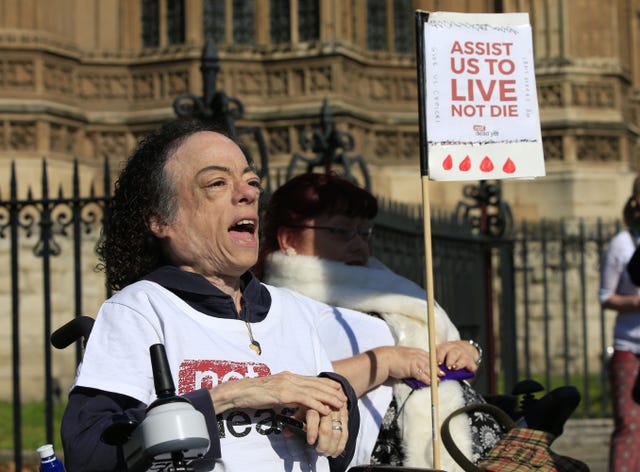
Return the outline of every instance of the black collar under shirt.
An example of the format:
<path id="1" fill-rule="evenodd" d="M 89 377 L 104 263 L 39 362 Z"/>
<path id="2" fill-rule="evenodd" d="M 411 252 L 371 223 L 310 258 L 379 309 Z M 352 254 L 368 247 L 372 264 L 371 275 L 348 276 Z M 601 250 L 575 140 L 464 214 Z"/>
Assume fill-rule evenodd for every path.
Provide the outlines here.
<path id="1" fill-rule="evenodd" d="M 233 299 L 228 295 L 210 283 L 206 278 L 199 274 L 181 270 L 173 266 L 162 266 L 142 279 L 155 282 L 173 293 L 199 312 L 219 318 L 240 319 L 249 322 L 260 322 L 267 316 L 271 303 L 271 297 L 268 291 L 249 270 L 240 277 L 240 288 L 242 293 L 243 301 L 241 313 L 237 313 Z"/>

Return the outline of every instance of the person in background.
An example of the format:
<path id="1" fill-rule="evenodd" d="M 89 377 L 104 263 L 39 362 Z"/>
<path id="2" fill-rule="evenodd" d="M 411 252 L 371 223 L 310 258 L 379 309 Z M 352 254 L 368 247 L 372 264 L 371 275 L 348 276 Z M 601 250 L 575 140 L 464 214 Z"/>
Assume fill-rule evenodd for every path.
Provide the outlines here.
<path id="1" fill-rule="evenodd" d="M 393 396 L 388 408 L 375 410 L 384 418 L 377 417 L 361 404 L 362 422 L 369 421 L 382 429 L 371 443 L 371 463 L 433 468 L 430 387 L 416 388 L 400 380 L 405 377 L 417 377 L 426 385 L 430 378 L 428 357 L 416 357 L 416 363 L 396 349 L 411 347 L 424 350 L 428 344 L 425 291 L 415 283 L 393 272 L 369 254 L 369 242 L 373 232 L 373 221 L 377 213 L 377 201 L 369 192 L 336 175 L 307 173 L 291 179 L 272 195 L 265 212 L 263 222 L 263 239 L 256 273 L 268 284 L 290 288 L 310 297 L 337 307 L 333 318 L 325 318 L 319 328 L 337 372 L 347 377 L 366 404 L 370 403 L 369 395 L 387 387 L 381 383 L 391 381 Z M 480 364 L 483 352 L 475 342 L 461 339 L 458 331 L 442 308 L 436 304 L 436 328 L 438 376 L 444 376 L 444 368 L 473 376 Z M 464 415 L 459 415 L 451 425 L 452 434 L 466 456 L 477 460 L 501 436 L 495 422 L 481 415 L 473 415 L 473 423 Z M 441 421 L 451 412 L 465 404 L 484 401 L 465 380 L 441 380 L 439 387 L 439 413 Z M 463 470 L 442 447 L 441 467 L 449 472 Z M 397 346 L 372 343 L 370 338 L 391 329 L 393 340 L 380 340 Z M 342 316 L 343 307 L 363 313 Z M 396 366 L 398 372 L 388 375 L 390 368 L 378 366 Z M 358 366 L 355 360 L 365 363 Z"/>
<path id="2" fill-rule="evenodd" d="M 261 190 L 259 178 L 238 145 L 215 126 L 193 120 L 174 120 L 144 139 L 130 157 L 118 178 L 99 252 L 111 290 L 119 291 L 103 304 L 98 313 L 64 413 L 61 430 L 66 467 L 69 472 L 127 470 L 120 449 L 100 441 L 101 434 L 116 418 L 143 421 L 146 407 L 156 398 L 148 346 L 163 343 L 178 394 L 189 400 L 205 416 L 212 445 L 197 470 L 254 471 L 345 471 L 353 454 L 359 418 L 355 393 L 345 378 L 333 372 L 331 362 L 316 333 L 315 320 L 333 314 L 329 306 L 290 291 L 262 285 L 248 269 L 256 263 L 258 252 L 258 201 Z M 278 413 L 306 421 L 307 434 L 299 436 L 280 428 Z"/>
<path id="3" fill-rule="evenodd" d="M 623 219 L 626 227 L 612 238 L 602 262 L 599 300 L 603 308 L 617 311 L 614 330 L 614 352 L 609 362 L 608 369 L 613 407 L 614 427 L 611 438 L 609 461 L 610 471 L 615 472 L 640 470 L 640 450 L 637 446 L 640 442 L 640 404 L 634 401 L 632 394 L 635 380 L 640 367 L 640 289 L 631 279 L 632 267 L 627 267 L 640 242 L 640 175 L 633 182 L 632 192 L 623 209 Z"/>

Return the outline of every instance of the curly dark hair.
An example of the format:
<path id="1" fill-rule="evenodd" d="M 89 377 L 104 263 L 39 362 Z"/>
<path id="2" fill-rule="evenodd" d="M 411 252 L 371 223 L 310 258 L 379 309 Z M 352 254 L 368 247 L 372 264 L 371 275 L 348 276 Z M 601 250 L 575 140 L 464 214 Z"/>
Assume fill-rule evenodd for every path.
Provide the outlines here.
<path id="1" fill-rule="evenodd" d="M 177 209 L 174 184 L 165 171 L 165 164 L 174 151 L 190 136 L 201 131 L 213 131 L 229 136 L 225 129 L 217 123 L 190 119 L 178 119 L 169 122 L 143 139 L 126 162 L 115 184 L 114 195 L 106 209 L 107 218 L 97 248 L 97 252 L 101 262 L 97 267 L 105 271 L 107 286 L 113 290 L 119 290 L 132 283 L 166 263 L 159 240 L 154 236 L 149 227 L 150 218 L 155 218 L 161 223 L 169 224 L 174 220 Z"/>
<path id="2" fill-rule="evenodd" d="M 284 184 L 274 192 L 269 201 L 262 218 L 262 237 L 258 262 L 254 271 L 258 276 L 262 276 L 263 262 L 267 255 L 280 249 L 277 237 L 278 229 L 282 227 L 299 225 L 308 219 L 323 215 L 343 215 L 351 218 L 358 217 L 372 220 L 376 217 L 378 210 L 377 200 L 371 193 L 348 180 L 335 174 L 305 173 L 293 178 Z"/>

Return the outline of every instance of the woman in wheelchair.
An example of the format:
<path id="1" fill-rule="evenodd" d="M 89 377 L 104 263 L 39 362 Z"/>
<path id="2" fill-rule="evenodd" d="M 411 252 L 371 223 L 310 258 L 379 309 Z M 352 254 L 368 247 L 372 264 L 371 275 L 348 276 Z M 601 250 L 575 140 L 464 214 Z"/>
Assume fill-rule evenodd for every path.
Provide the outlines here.
<path id="1" fill-rule="evenodd" d="M 196 470 L 260 471 L 345 470 L 353 454 L 359 418 L 354 391 L 344 377 L 335 373 L 315 329 L 316 320 L 332 312 L 328 306 L 288 291 L 262 285 L 249 271 L 257 259 L 260 180 L 238 145 L 220 130 L 208 124 L 192 121 L 173 121 L 141 142 L 120 173 L 99 249 L 109 288 L 118 292 L 103 304 L 98 313 L 63 416 L 62 429 L 65 462 L 68 472 L 127 470 L 123 449 L 103 442 L 100 436 L 114 421 L 138 423 L 147 416 L 147 408 L 156 398 L 149 346 L 163 344 L 178 395 L 190 401 L 204 415 L 212 446 L 196 466 Z M 290 428 L 282 429 L 282 415 L 304 421 L 305 429 L 299 436 Z"/>

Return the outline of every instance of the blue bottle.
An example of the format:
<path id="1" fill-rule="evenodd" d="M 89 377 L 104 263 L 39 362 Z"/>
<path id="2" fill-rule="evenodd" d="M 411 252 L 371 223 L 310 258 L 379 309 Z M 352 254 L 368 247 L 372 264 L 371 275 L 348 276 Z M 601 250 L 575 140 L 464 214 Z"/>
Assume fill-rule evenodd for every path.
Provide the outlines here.
<path id="1" fill-rule="evenodd" d="M 37 449 L 41 460 L 39 468 L 39 472 L 65 472 L 64 466 L 61 461 L 56 458 L 52 444 L 45 444 Z"/>

